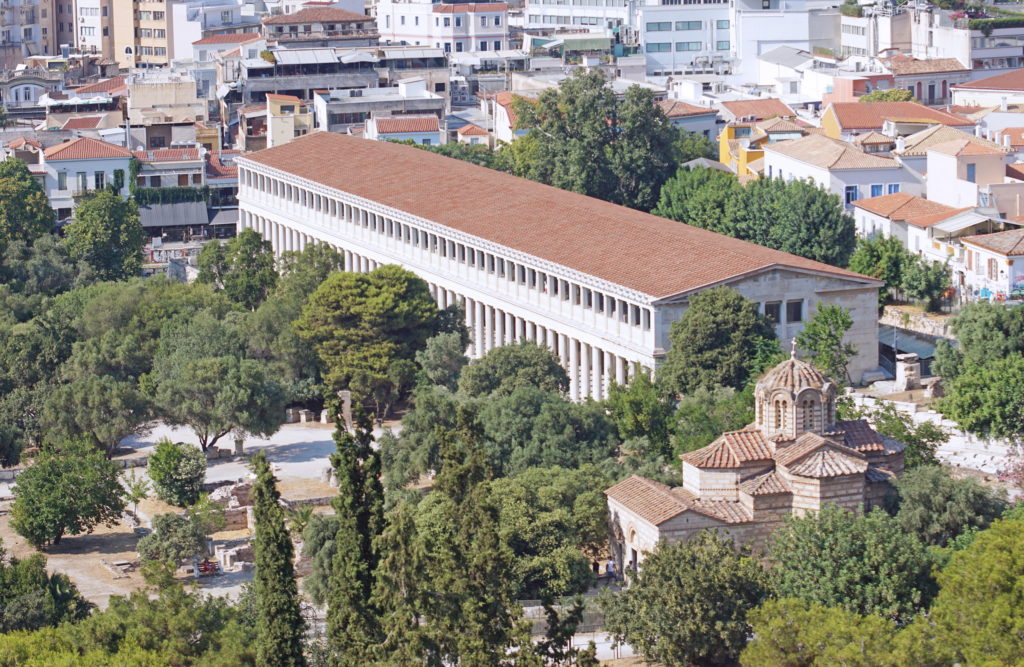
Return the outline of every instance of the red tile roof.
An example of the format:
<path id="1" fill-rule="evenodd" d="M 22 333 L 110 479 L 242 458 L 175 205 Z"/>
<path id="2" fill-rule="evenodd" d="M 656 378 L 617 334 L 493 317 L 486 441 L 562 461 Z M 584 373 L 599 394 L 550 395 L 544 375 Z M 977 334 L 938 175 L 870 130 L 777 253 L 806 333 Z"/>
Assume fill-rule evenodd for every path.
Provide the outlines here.
<path id="1" fill-rule="evenodd" d="M 433 8 L 433 13 L 461 13 L 502 12 L 508 10 L 508 5 L 500 3 L 463 3 L 461 4 L 435 4 Z"/>
<path id="2" fill-rule="evenodd" d="M 205 37 L 192 43 L 194 45 L 227 44 L 242 44 L 250 41 L 254 41 L 261 38 L 260 33 L 256 32 L 242 32 L 238 33 L 216 34 Z"/>
<path id="3" fill-rule="evenodd" d="M 803 477 L 822 478 L 865 473 L 868 465 L 864 455 L 857 451 L 835 441 L 812 432 L 805 432 L 792 444 L 776 451 L 775 458 L 777 463 L 784 466 L 792 473 Z"/>
<path id="4" fill-rule="evenodd" d="M 901 54 L 885 61 L 893 75 L 900 76 L 952 72 L 969 71 L 958 59 L 952 58 L 918 59 Z"/>
<path id="5" fill-rule="evenodd" d="M 497 104 L 503 107 L 508 115 L 511 126 L 515 128 L 518 121 L 518 117 L 513 104 L 514 100 L 519 99 L 529 99 L 506 91 L 502 91 L 495 94 L 494 98 Z"/>
<path id="6" fill-rule="evenodd" d="M 72 94 L 76 95 L 106 93 L 112 93 L 126 87 L 126 76 L 116 76 L 111 78 L 77 88 Z"/>
<path id="7" fill-rule="evenodd" d="M 921 219 L 929 219 L 940 215 L 939 220 L 945 219 L 963 210 L 952 207 L 917 196 L 901 192 L 856 201 L 852 203 L 856 207 L 892 220 L 902 220 L 916 224 Z"/>
<path id="8" fill-rule="evenodd" d="M 678 118 L 699 115 L 713 115 L 717 114 L 717 110 L 690 104 L 684 102 L 673 100 L 665 100 L 657 103 L 668 118 Z"/>
<path id="9" fill-rule="evenodd" d="M 956 84 L 951 87 L 954 89 L 979 90 L 1024 91 L 1024 68 L 1019 68 L 1011 71 L 985 78 L 965 83 Z"/>
<path id="10" fill-rule="evenodd" d="M 755 120 L 762 120 L 773 116 L 784 117 L 795 117 L 796 113 L 787 105 L 777 98 L 764 98 L 766 99 L 743 100 L 730 101 L 721 103 L 722 108 L 729 112 L 734 118 L 743 118 L 754 115 Z"/>
<path id="11" fill-rule="evenodd" d="M 745 481 L 740 484 L 740 490 L 752 496 L 789 494 L 791 490 L 787 482 L 779 476 L 777 472 L 773 470 Z"/>
<path id="12" fill-rule="evenodd" d="M 833 112 L 841 128 L 845 130 L 860 129 L 880 129 L 887 120 L 899 122 L 937 123 L 954 127 L 973 126 L 974 122 L 966 118 L 922 105 L 915 102 L 834 102 L 829 107 Z"/>
<path id="13" fill-rule="evenodd" d="M 467 124 L 457 130 L 457 134 L 465 136 L 480 135 L 478 136 L 488 135 L 488 133 L 485 129 L 473 124 Z"/>
<path id="14" fill-rule="evenodd" d="M 239 155 L 240 151 L 221 151 L 220 155 L 213 152 L 208 153 L 206 157 L 206 173 L 208 178 L 216 179 L 227 178 L 237 178 L 238 172 L 238 167 L 234 164 L 228 164 L 222 160 L 222 155 Z"/>
<path id="15" fill-rule="evenodd" d="M 983 145 L 970 139 L 957 139 L 940 143 L 931 147 L 930 150 L 954 156 L 1002 155 L 1007 152 L 1004 148 Z"/>
<path id="16" fill-rule="evenodd" d="M 432 116 L 426 117 L 418 117 L 398 116 L 396 117 L 383 117 L 375 118 L 374 121 L 379 134 L 423 132 L 435 132 L 439 131 L 439 123 L 437 117 Z"/>
<path id="17" fill-rule="evenodd" d="M 836 430 L 842 431 L 844 444 L 848 447 L 860 452 L 869 452 L 886 451 L 888 439 L 876 432 L 865 419 L 861 419 L 836 422 Z"/>
<path id="18" fill-rule="evenodd" d="M 1006 127 L 1001 132 L 1001 139 L 1005 140 L 1006 136 L 1010 138 L 1010 147 L 1019 147 L 1024 146 L 1024 127 Z"/>
<path id="19" fill-rule="evenodd" d="M 766 440 L 758 429 L 724 433 L 710 445 L 700 449 L 680 455 L 681 460 L 701 468 L 737 468 L 748 462 L 755 461 L 771 461 L 774 449 L 772 444 Z"/>
<path id="20" fill-rule="evenodd" d="M 200 160 L 199 148 L 194 148 L 174 149 L 170 148 L 164 149 L 160 149 L 133 151 L 133 155 L 139 160 L 145 162 L 162 162 Z"/>
<path id="21" fill-rule="evenodd" d="M 272 93 L 267 93 L 265 97 L 269 100 L 300 102 L 301 104 L 302 100 L 299 97 L 292 95 Z"/>
<path id="22" fill-rule="evenodd" d="M 1015 179 L 1024 181 L 1024 163 L 1014 163 L 1006 165 L 1006 176 Z"/>
<path id="23" fill-rule="evenodd" d="M 125 148 L 91 138 L 83 137 L 52 146 L 44 151 L 44 156 L 47 161 L 113 158 L 128 158 L 131 154 Z"/>
<path id="24" fill-rule="evenodd" d="M 1013 229 L 1011 230 L 989 234 L 962 237 L 960 241 L 973 245 L 1007 256 L 1019 256 L 1024 255 L 1024 229 Z"/>
<path id="25" fill-rule="evenodd" d="M 239 158 L 244 162 L 263 164 L 505 246 L 659 298 L 695 291 L 757 272 L 782 267 L 854 279 L 875 287 L 879 282 L 856 273 L 591 198 L 415 148 L 389 142 L 370 141 L 334 133 L 318 132 Z M 437 197 L 437 192 L 458 192 L 460 197 Z"/>
<path id="26" fill-rule="evenodd" d="M 7 143 L 9 148 L 16 149 L 22 148 L 26 146 L 32 146 L 38 149 L 42 148 L 41 144 L 35 140 L 27 139 L 23 137 L 19 137 Z"/>
<path id="27" fill-rule="evenodd" d="M 345 10 L 331 7 L 307 7 L 294 13 L 269 17 L 263 20 L 264 24 L 272 25 L 279 24 L 314 23 L 332 23 L 363 22 L 372 21 L 372 18 L 364 14 L 359 14 Z"/>
<path id="28" fill-rule="evenodd" d="M 95 115 L 91 116 L 86 116 L 72 117 L 67 119 L 61 129 L 64 130 L 89 129 L 95 129 L 103 119 L 104 115 Z"/>
<path id="29" fill-rule="evenodd" d="M 690 503 L 672 493 L 672 489 L 666 485 L 636 475 L 632 476 L 605 490 L 606 496 L 625 505 L 643 519 L 655 525 L 659 525 L 688 510 Z"/>

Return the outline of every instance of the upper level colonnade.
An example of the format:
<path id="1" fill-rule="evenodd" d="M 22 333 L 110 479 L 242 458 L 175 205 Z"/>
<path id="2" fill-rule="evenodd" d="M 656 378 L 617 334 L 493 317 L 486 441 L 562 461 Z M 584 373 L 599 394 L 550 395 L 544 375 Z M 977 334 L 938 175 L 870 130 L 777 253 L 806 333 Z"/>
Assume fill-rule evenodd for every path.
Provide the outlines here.
<path id="1" fill-rule="evenodd" d="M 638 366 L 652 370 L 657 362 L 653 321 L 656 316 L 650 297 L 441 225 L 266 166 L 247 162 L 239 170 L 240 229 L 252 228 L 272 243 L 275 254 L 304 248 L 311 243 L 326 243 L 343 254 L 346 271 L 366 272 L 384 264 L 399 264 L 424 279 L 441 309 L 455 302 L 462 303 L 471 333 L 470 355 L 477 357 L 500 345 L 527 340 L 550 347 L 560 358 L 570 377 L 570 395 L 575 401 L 588 396 L 599 400 L 606 396 L 610 381 L 625 383 Z"/>

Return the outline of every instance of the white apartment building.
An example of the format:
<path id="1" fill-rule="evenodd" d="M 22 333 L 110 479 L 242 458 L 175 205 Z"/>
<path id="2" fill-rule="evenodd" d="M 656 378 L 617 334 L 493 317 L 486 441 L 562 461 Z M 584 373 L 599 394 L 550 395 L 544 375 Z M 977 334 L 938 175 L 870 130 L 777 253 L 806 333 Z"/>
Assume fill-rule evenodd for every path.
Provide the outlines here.
<path id="1" fill-rule="evenodd" d="M 731 68 L 733 56 L 730 6 L 725 0 L 704 0 L 699 4 L 645 4 L 637 8 L 640 39 L 647 62 L 647 72 L 657 76 L 665 76 L 707 72 L 727 73 Z"/>
<path id="2" fill-rule="evenodd" d="M 555 30 L 561 28 L 583 29 L 608 36 L 621 32 L 627 33 L 638 25 L 634 15 L 634 5 L 624 0 L 527 0 L 524 16 L 524 27 L 529 30 Z"/>
<path id="3" fill-rule="evenodd" d="M 104 40 L 110 40 L 111 22 L 108 0 L 78 0 L 75 4 L 76 10 L 76 36 L 78 48 L 83 52 L 88 51 L 99 53 L 103 53 L 105 49 Z"/>
<path id="4" fill-rule="evenodd" d="M 509 47 L 508 6 L 502 3 L 486 3 L 440 4 L 422 0 L 381 0 L 376 7 L 378 32 L 382 43 L 418 45 L 442 49 L 446 52 L 498 51 Z"/>
<path id="5" fill-rule="evenodd" d="M 733 76 L 739 83 L 756 82 L 758 75 L 758 56 L 781 46 L 789 46 L 813 52 L 816 46 L 836 50 L 840 41 L 840 16 L 836 0 L 734 0 L 732 8 L 733 43 L 738 64 L 733 68 Z"/>
<path id="6" fill-rule="evenodd" d="M 669 327 L 683 314 L 691 295 L 717 285 L 729 285 L 756 303 L 777 323 L 777 332 L 784 341 L 796 335 L 821 302 L 836 303 L 850 310 L 854 323 L 846 338 L 859 349 L 850 370 L 856 380 L 877 368 L 877 291 L 881 282 L 851 272 L 407 146 L 321 132 L 235 160 L 239 168 L 239 229 L 253 228 L 272 242 L 275 253 L 325 242 L 344 253 L 346 271 L 368 271 L 384 264 L 398 264 L 424 278 L 442 308 L 456 302 L 463 304 L 472 334 L 470 353 L 478 357 L 496 346 L 523 340 L 537 341 L 556 352 L 569 372 L 572 399 L 604 397 L 611 379 L 622 383 L 639 367 L 656 368 L 669 347 Z"/>
<path id="7" fill-rule="evenodd" d="M 955 58 L 975 72 L 975 78 L 981 78 L 1007 70 L 1024 66 L 1022 51 L 1024 44 L 1024 27 L 995 27 L 986 35 L 980 30 L 968 30 L 967 20 L 953 18 L 951 12 L 930 6 L 926 9 L 910 9 L 913 49 L 912 56 L 919 58 Z"/>

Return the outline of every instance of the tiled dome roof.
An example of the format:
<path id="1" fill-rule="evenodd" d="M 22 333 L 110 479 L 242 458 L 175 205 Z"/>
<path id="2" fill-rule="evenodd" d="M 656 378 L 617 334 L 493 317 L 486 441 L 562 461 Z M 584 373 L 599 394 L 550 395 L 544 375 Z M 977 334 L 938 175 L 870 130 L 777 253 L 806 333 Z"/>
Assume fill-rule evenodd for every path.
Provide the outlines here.
<path id="1" fill-rule="evenodd" d="M 757 393 L 769 393 L 778 388 L 782 388 L 797 394 L 804 389 L 811 388 L 823 391 L 830 381 L 819 371 L 810 364 L 792 356 L 767 372 L 756 384 L 755 389 Z"/>

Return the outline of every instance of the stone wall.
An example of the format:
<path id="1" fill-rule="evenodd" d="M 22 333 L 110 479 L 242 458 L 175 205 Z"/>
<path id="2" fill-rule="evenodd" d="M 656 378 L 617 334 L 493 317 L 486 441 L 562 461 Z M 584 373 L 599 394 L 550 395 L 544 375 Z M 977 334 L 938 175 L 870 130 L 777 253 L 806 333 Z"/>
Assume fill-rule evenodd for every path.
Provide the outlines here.
<path id="1" fill-rule="evenodd" d="M 908 312 L 891 305 L 884 307 L 882 315 L 879 319 L 879 324 L 892 326 L 900 329 L 904 329 L 928 336 L 939 338 L 955 339 L 948 325 L 952 318 L 947 317 L 930 316 L 924 313 L 914 312 Z"/>

